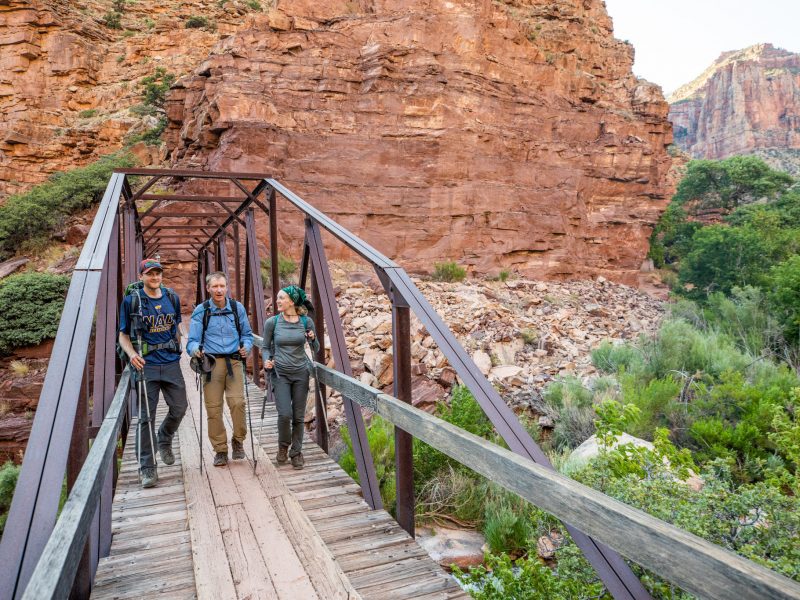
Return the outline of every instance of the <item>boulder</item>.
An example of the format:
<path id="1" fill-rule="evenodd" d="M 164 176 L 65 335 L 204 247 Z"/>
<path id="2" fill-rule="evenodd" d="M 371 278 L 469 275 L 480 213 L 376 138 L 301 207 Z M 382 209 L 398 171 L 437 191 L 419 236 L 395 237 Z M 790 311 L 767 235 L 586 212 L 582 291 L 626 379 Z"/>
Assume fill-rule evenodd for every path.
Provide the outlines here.
<path id="1" fill-rule="evenodd" d="M 423 527 L 417 529 L 416 540 L 429 556 L 443 567 L 448 568 L 454 565 L 464 569 L 482 564 L 484 559 L 483 547 L 486 539 L 478 531 L 442 527 L 438 527 L 434 529 Z"/>

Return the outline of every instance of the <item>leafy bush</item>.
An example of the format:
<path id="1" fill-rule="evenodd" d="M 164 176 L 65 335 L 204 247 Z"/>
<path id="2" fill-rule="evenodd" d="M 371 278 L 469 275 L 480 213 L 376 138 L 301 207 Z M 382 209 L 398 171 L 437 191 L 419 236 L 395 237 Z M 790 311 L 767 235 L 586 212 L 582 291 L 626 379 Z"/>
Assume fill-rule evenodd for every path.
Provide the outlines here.
<path id="1" fill-rule="evenodd" d="M 157 67 L 154 73 L 144 78 L 140 81 L 140 86 L 143 91 L 143 105 L 159 108 L 163 108 L 166 99 L 166 95 L 176 78 L 174 74 L 167 72 L 165 68 L 161 67 Z"/>
<path id="2" fill-rule="evenodd" d="M 781 320 L 787 338 L 795 342 L 800 341 L 800 255 L 795 255 L 784 262 L 772 268 L 770 275 L 772 289 L 770 299 Z"/>
<path id="3" fill-rule="evenodd" d="M 185 28 L 208 28 L 210 24 L 209 19 L 203 16 L 197 16 L 193 15 L 188 18 L 185 24 Z"/>
<path id="4" fill-rule="evenodd" d="M 441 263 L 435 263 L 434 268 L 433 279 L 437 281 L 452 282 L 462 281 L 466 275 L 466 270 L 453 261 L 449 261 Z"/>
<path id="5" fill-rule="evenodd" d="M 367 430 L 368 443 L 373 459 L 377 478 L 382 499 L 387 510 L 395 515 L 396 501 L 394 426 L 389 422 L 374 414 Z M 359 481 L 352 443 L 348 428 L 344 426 L 341 430 L 341 436 L 346 445 L 347 449 L 339 459 L 339 464 L 355 481 Z"/>
<path id="6" fill-rule="evenodd" d="M 600 371 L 604 373 L 617 373 L 621 368 L 628 372 L 638 372 L 641 368 L 643 361 L 643 355 L 636 347 L 628 344 L 617 344 L 607 341 L 603 341 L 597 349 L 591 351 L 592 364 Z"/>
<path id="7" fill-rule="evenodd" d="M 67 217 L 77 211 L 87 208 L 101 199 L 113 169 L 130 167 L 135 164 L 133 155 L 126 153 L 118 153 L 104 157 L 89 165 L 66 172 L 53 174 L 46 183 L 39 185 L 24 193 L 10 196 L 0 208 L 0 259 L 6 259 L 18 251 L 24 251 L 45 239 L 62 224 Z"/>
<path id="8" fill-rule="evenodd" d="M 97 115 L 99 110 L 95 109 L 87 109 L 89 110 L 84 110 L 79 112 L 79 115 L 78 113 L 79 118 L 91 118 Z"/>
<path id="9" fill-rule="evenodd" d="M 69 277 L 42 273 L 24 273 L 18 275 L 14 275 L 0 281 L 0 311 L 4 316 L 0 323 L 0 354 L 6 354 L 16 347 L 39 344 L 45 339 L 55 337 L 64 303 L 64 299 L 70 282 Z"/>
<path id="10" fill-rule="evenodd" d="M 20 467 L 9 461 L 4 464 L 0 470 L 0 535 L 2 535 L 12 500 L 20 469 Z"/>
<path id="11" fill-rule="evenodd" d="M 553 446 L 560 451 L 576 448 L 594 434 L 595 430 L 594 420 L 595 412 L 593 408 L 586 406 L 577 406 L 567 405 L 560 410 L 553 432 Z"/>
<path id="12" fill-rule="evenodd" d="M 112 11 L 108 11 L 103 17 L 103 21 L 106 27 L 119 30 L 122 29 L 121 19 L 122 15 L 118 12 Z"/>
<path id="13" fill-rule="evenodd" d="M 557 410 L 566 406 L 585 407 L 591 406 L 593 397 L 593 391 L 583 385 L 579 378 L 572 376 L 567 376 L 549 384 L 542 394 L 544 399 L 548 405 Z"/>
<path id="14" fill-rule="evenodd" d="M 298 266 L 296 262 L 291 258 L 279 253 L 278 258 L 278 268 L 279 280 L 281 285 L 288 285 L 291 281 L 292 276 L 296 273 Z M 261 272 L 263 285 L 268 287 L 271 283 L 271 262 L 269 257 L 261 259 Z"/>
<path id="15" fill-rule="evenodd" d="M 255 11 L 259 11 L 259 12 L 263 9 L 259 0 L 247 0 L 247 4 L 249 8 Z"/>

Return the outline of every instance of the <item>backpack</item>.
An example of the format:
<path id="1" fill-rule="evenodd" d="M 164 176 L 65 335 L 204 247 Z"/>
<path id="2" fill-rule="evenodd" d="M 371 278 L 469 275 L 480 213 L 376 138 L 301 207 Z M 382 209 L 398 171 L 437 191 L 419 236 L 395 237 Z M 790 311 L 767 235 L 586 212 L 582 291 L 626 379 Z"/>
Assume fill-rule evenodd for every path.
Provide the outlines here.
<path id="1" fill-rule="evenodd" d="M 239 339 L 240 349 L 242 346 L 242 334 L 240 321 L 238 311 L 238 305 L 241 304 L 232 298 L 229 298 L 231 309 L 230 311 L 224 311 L 214 314 L 214 316 L 226 316 L 229 314 L 233 314 L 235 325 Z M 204 310 L 202 325 L 203 325 L 199 349 L 202 351 L 204 347 L 205 333 L 212 315 L 211 310 L 211 299 L 207 299 L 202 303 Z"/>
<path id="2" fill-rule="evenodd" d="M 177 340 L 173 339 L 166 343 L 150 345 L 145 342 L 142 343 L 143 348 L 138 348 L 138 332 L 143 333 L 143 317 L 141 307 L 141 298 L 140 293 L 144 285 L 142 281 L 137 281 L 130 284 L 125 288 L 124 297 L 131 296 L 131 334 L 130 339 L 135 350 L 143 357 L 147 354 L 162 349 L 168 349 L 180 354 L 180 346 Z M 173 289 L 162 285 L 161 289 L 163 297 L 165 295 L 177 311 L 180 305 L 178 296 Z M 116 352 L 124 367 L 129 361 L 128 356 L 117 340 L 116 347 Z"/>

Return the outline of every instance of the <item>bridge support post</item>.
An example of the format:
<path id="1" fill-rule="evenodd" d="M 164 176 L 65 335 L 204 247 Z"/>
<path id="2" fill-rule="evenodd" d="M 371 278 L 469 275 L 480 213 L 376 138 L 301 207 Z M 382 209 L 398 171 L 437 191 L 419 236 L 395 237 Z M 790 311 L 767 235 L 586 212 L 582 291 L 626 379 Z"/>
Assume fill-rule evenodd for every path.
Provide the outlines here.
<path id="1" fill-rule="evenodd" d="M 264 291 L 261 276 L 260 260 L 257 243 L 255 217 L 254 209 L 247 209 L 246 218 L 247 251 L 246 260 L 247 270 L 250 274 L 251 291 L 251 323 L 253 328 L 259 335 L 263 333 L 265 318 Z M 260 385 L 262 372 L 260 351 L 254 346 L 252 350 L 253 368 L 253 380 L 256 385 Z"/>
<path id="2" fill-rule="evenodd" d="M 331 350 L 337 369 L 348 376 L 353 374 L 347 349 L 341 320 L 336 303 L 336 299 L 318 224 L 309 220 L 306 224 L 306 240 L 309 245 L 312 267 L 320 289 L 321 299 L 320 304 L 329 328 L 329 337 L 331 344 Z M 373 509 L 378 509 L 383 507 L 373 461 L 367 438 L 366 430 L 360 407 L 352 402 L 349 398 L 343 396 L 343 404 L 353 446 L 353 450 L 360 482 L 365 501 Z"/>
<path id="3" fill-rule="evenodd" d="M 80 394 L 78 400 L 69 450 L 66 474 L 67 478 L 67 492 L 71 492 L 88 454 L 88 429 L 89 425 L 88 408 L 89 386 L 89 365 L 87 360 L 84 368 Z M 94 527 L 84 547 L 72 587 L 70 598 L 81 599 L 89 597 L 93 578 L 90 555 L 90 548 L 96 541 Z"/>
<path id="4" fill-rule="evenodd" d="M 329 442 L 326 403 L 326 388 L 317 378 L 314 385 L 318 387 L 318 392 L 315 396 L 316 442 L 325 452 L 329 453 Z M 311 269 L 311 281 L 312 301 L 315 308 L 314 319 L 314 324 L 320 349 L 316 352 L 315 361 L 321 364 L 326 364 L 325 355 L 325 332 L 324 317 L 322 309 L 322 303 L 315 272 Z M 308 246 L 306 245 L 304 254 L 308 254 Z"/>
<path id="5" fill-rule="evenodd" d="M 272 309 L 273 315 L 277 315 L 276 297 L 280 287 L 279 261 L 278 240 L 277 201 L 275 189 L 270 189 L 269 200 L 270 240 L 271 289 L 271 293 Z"/>
<path id="6" fill-rule="evenodd" d="M 408 404 L 412 403 L 410 332 L 410 310 L 408 304 L 392 289 L 393 333 L 394 396 Z M 413 456 L 412 451 L 413 439 L 411 434 L 395 426 L 396 499 L 397 504 L 396 511 L 398 524 L 413 537 L 415 536 L 415 505 L 413 479 Z"/>

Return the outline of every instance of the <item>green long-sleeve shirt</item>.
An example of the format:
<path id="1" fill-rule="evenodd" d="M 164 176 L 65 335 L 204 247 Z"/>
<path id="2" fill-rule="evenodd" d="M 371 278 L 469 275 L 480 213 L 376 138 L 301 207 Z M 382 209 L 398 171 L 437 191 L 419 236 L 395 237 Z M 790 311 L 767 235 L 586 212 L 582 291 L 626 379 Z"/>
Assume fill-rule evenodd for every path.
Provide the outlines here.
<path id="1" fill-rule="evenodd" d="M 281 314 L 266 321 L 263 334 L 264 342 L 262 354 L 264 360 L 274 360 L 279 372 L 298 372 L 308 367 L 309 359 L 305 352 L 306 334 L 306 328 L 315 334 L 314 340 L 309 342 L 315 353 L 319 348 L 319 342 L 316 337 L 316 333 L 313 322 L 309 317 L 304 318 L 308 326 L 304 327 L 302 316 L 297 323 L 288 322 Z"/>

